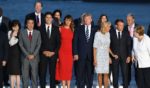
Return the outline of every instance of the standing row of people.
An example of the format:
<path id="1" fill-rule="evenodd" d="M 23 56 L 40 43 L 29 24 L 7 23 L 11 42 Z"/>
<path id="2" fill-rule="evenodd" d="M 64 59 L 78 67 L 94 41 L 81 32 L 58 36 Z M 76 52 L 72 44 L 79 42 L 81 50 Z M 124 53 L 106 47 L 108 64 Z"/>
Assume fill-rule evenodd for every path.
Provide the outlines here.
<path id="1" fill-rule="evenodd" d="M 17 85 L 17 88 L 20 88 L 20 80 L 22 76 L 23 88 L 27 88 L 29 85 L 29 81 L 31 78 L 32 87 L 37 88 L 38 84 L 38 77 L 39 75 L 40 84 L 41 88 L 45 88 L 46 86 L 47 70 L 49 70 L 50 78 L 50 87 L 55 88 L 57 81 L 55 80 L 61 81 L 64 88 L 67 84 L 67 88 L 70 88 L 71 80 L 72 79 L 73 63 L 75 66 L 75 70 L 76 82 L 77 88 L 83 88 L 87 85 L 87 88 L 92 88 L 94 71 L 95 70 L 98 75 L 98 83 L 100 88 L 102 88 L 103 76 L 104 74 L 104 87 L 107 88 L 109 87 L 109 75 L 111 71 L 113 75 L 113 84 L 114 88 L 118 88 L 119 67 L 121 67 L 122 76 L 123 80 L 123 87 L 126 88 L 130 85 L 131 75 L 131 65 L 133 60 L 135 64 L 136 78 L 136 82 L 139 88 L 149 88 L 150 77 L 148 75 L 150 72 L 149 66 L 150 54 L 149 50 L 150 38 L 144 34 L 144 26 L 138 26 L 135 22 L 135 17 L 131 14 L 127 14 L 127 26 L 122 19 L 116 19 L 114 28 L 108 20 L 107 15 L 101 15 L 98 24 L 98 28 L 93 25 L 92 15 L 88 13 L 84 13 L 78 24 L 75 27 L 73 19 L 71 15 L 66 15 L 63 22 L 59 21 L 62 14 L 60 10 L 53 11 L 55 13 L 47 12 L 44 14 L 41 12 L 42 8 L 42 2 L 35 2 L 35 12 L 26 15 L 25 20 L 25 28 L 21 31 L 21 26 L 19 20 L 14 20 L 11 22 L 10 29 L 12 30 L 4 32 L 5 28 L 0 32 L 0 63 L 2 63 L 0 66 L 0 83 L 0 88 L 2 88 L 3 66 L 7 65 L 7 70 L 10 76 L 11 88 L 14 88 L 16 81 Z M 7 32 L 8 38 L 6 35 Z"/>

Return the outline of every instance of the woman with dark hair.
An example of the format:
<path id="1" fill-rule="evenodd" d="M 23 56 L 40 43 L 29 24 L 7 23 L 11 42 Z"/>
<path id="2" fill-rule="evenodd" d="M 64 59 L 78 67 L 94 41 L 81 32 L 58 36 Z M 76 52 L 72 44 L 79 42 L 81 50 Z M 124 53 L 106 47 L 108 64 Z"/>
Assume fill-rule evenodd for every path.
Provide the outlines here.
<path id="1" fill-rule="evenodd" d="M 98 26 L 101 26 L 101 24 L 108 21 L 108 19 L 107 15 L 103 14 L 101 15 L 100 16 L 98 22 Z"/>
<path id="2" fill-rule="evenodd" d="M 60 27 L 61 39 L 61 44 L 59 52 L 59 58 L 57 64 L 56 76 L 56 80 L 58 80 L 62 81 L 63 88 L 66 88 L 66 84 L 67 84 L 67 88 L 70 88 L 70 82 L 72 78 L 72 74 L 73 62 L 72 47 L 72 43 L 74 28 L 73 17 L 72 19 L 71 15 L 66 15 L 64 19 L 63 25 Z"/>
<path id="3" fill-rule="evenodd" d="M 61 10 L 57 9 L 55 11 L 54 9 L 53 16 L 53 23 L 54 25 L 59 27 L 62 23 L 61 20 L 62 13 Z"/>
<path id="4" fill-rule="evenodd" d="M 11 88 L 15 88 L 15 81 L 16 83 L 16 88 L 20 88 L 20 76 L 21 72 L 20 63 L 21 65 L 20 58 L 20 49 L 18 44 L 19 38 L 18 40 L 19 32 L 21 28 L 20 22 L 17 20 L 13 20 L 11 24 L 11 29 L 8 33 L 9 44 L 9 48 L 8 63 L 8 71 L 10 79 L 11 84 Z"/>

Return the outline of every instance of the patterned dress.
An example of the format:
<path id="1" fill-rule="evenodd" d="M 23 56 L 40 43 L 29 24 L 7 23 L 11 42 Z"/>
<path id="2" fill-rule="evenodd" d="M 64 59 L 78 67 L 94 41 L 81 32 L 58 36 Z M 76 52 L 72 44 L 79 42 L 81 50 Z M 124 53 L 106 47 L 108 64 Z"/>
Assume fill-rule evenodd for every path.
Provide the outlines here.
<path id="1" fill-rule="evenodd" d="M 109 54 L 110 40 L 110 34 L 108 33 L 102 34 L 104 33 L 98 32 L 97 31 L 95 35 L 93 47 L 97 49 L 96 58 L 97 62 L 97 66 L 95 67 L 96 73 L 109 73 Z"/>

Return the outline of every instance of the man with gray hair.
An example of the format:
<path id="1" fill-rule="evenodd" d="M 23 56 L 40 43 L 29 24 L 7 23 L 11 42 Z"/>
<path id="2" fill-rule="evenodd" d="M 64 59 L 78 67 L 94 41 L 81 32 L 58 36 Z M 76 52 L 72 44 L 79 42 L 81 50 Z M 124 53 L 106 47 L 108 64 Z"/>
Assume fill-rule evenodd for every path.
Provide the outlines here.
<path id="1" fill-rule="evenodd" d="M 132 13 L 128 13 L 126 18 L 127 24 L 125 27 L 125 31 L 126 30 L 129 32 L 131 40 L 131 46 L 132 44 L 131 51 L 133 47 L 133 37 L 135 29 L 135 28 L 139 25 L 135 23 L 135 17 Z M 132 62 L 130 62 L 129 65 L 128 71 L 129 69 L 128 74 L 129 79 L 128 77 L 128 83 L 130 86 L 131 76 L 131 72 Z M 137 62 L 135 62 L 135 79 L 137 83 L 137 77 L 136 73 L 137 71 L 136 66 Z"/>

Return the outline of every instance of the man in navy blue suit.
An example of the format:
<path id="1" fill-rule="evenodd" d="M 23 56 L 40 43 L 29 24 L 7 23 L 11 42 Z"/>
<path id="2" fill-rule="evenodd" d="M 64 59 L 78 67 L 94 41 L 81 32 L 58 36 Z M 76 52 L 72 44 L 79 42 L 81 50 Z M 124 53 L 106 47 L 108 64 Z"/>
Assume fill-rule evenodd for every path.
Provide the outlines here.
<path id="1" fill-rule="evenodd" d="M 77 70 L 76 76 L 77 88 L 84 88 L 86 84 L 87 88 L 92 88 L 93 82 L 94 67 L 93 64 L 93 45 L 94 37 L 96 30 L 93 26 L 92 24 L 91 26 L 92 20 L 92 15 L 87 13 L 86 13 L 83 18 L 84 22 L 84 25 L 82 25 L 75 30 L 75 32 L 73 42 L 73 49 L 74 59 L 76 62 L 76 69 L 77 67 L 76 72 Z"/>
<path id="2" fill-rule="evenodd" d="M 0 32 L 0 88 L 2 88 L 3 84 L 3 79 L 4 75 L 3 70 L 3 66 L 6 66 L 7 59 L 8 53 L 8 43 L 7 39 L 8 41 L 6 34 L 1 31 Z"/>

